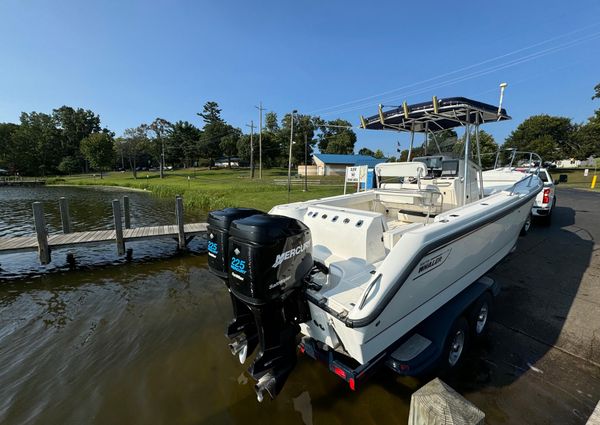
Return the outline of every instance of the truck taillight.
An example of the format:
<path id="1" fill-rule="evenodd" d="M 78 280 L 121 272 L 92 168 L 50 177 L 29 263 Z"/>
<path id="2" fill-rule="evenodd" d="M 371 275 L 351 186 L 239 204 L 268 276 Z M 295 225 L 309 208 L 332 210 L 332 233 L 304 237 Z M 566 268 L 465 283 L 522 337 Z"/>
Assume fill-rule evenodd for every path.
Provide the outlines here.
<path id="1" fill-rule="evenodd" d="M 543 203 L 545 204 L 549 203 L 550 188 L 545 188 L 543 192 Z"/>

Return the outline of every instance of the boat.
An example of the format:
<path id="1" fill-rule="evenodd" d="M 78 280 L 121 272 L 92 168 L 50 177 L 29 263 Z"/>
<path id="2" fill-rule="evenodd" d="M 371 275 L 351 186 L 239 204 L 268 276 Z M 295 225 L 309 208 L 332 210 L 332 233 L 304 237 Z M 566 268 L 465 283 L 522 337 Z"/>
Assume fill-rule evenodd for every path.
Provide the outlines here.
<path id="1" fill-rule="evenodd" d="M 511 119 L 503 108 L 457 96 L 385 110 L 381 106 L 375 116 L 360 119 L 364 129 L 410 132 L 411 138 L 408 161 L 378 164 L 374 169 L 376 188 L 355 193 L 275 206 L 267 215 L 256 210 L 231 208 L 209 213 L 209 268 L 223 279 L 231 295 L 234 317 L 227 330 L 231 350 L 243 364 L 257 346 L 261 346 L 248 372 L 256 381 L 255 389 L 259 400 L 266 394 L 276 397 L 295 365 L 298 338 L 303 338 L 299 348 L 318 347 L 324 356 L 342 356 L 358 370 L 383 358 L 416 327 L 466 290 L 513 250 L 520 234 L 528 229 L 532 204 L 543 184 L 535 174 L 519 172 L 512 166 L 483 171 L 479 151 L 479 125 Z M 459 158 L 438 154 L 411 158 L 415 134 L 425 134 L 435 141 L 436 132 L 465 126 L 464 152 Z M 331 370 L 346 378 L 347 372 L 330 361 Z"/>

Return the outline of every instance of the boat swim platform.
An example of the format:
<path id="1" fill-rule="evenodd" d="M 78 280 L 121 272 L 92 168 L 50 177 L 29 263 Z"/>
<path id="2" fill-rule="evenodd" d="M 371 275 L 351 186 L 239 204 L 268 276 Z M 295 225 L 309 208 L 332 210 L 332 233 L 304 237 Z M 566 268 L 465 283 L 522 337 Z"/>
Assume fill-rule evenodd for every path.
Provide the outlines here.
<path id="1" fill-rule="evenodd" d="M 95 245 L 109 243 L 115 243 L 117 238 L 115 230 L 100 230 L 98 231 L 89 231 L 77 232 L 66 234 L 54 234 L 48 235 L 48 248 L 63 248 L 84 245 Z M 177 239 L 179 232 L 177 225 L 165 225 L 161 226 L 153 226 L 128 229 L 123 229 L 123 242 L 128 242 L 169 237 Z M 0 238 L 0 254 L 4 254 L 28 251 L 38 251 L 38 240 L 37 236 L 23 236 L 21 237 L 8 237 Z M 184 225 L 184 232 L 186 239 L 206 233 L 207 223 L 192 223 Z"/>

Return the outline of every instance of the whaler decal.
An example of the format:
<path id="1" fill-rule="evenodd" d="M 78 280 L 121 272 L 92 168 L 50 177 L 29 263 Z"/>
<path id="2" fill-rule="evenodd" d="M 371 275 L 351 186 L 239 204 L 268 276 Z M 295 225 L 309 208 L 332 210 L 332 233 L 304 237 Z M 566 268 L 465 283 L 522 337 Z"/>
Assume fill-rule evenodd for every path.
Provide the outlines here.
<path id="1" fill-rule="evenodd" d="M 417 267 L 417 275 L 412 279 L 414 280 L 426 273 L 427 273 L 438 267 L 444 263 L 449 255 L 452 249 L 448 249 L 438 254 L 435 254 L 432 256 L 427 257 L 420 262 Z"/>
<path id="2" fill-rule="evenodd" d="M 275 268 L 282 264 L 284 260 L 291 258 L 305 251 L 310 245 L 311 241 L 309 240 L 302 245 L 296 247 L 277 255 L 276 259 L 271 268 Z"/>

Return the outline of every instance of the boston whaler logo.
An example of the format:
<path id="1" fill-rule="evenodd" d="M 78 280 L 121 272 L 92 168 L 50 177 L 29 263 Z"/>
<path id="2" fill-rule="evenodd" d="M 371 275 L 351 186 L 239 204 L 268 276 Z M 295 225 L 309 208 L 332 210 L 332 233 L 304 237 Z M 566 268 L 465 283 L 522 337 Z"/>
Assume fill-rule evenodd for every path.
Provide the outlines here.
<path id="1" fill-rule="evenodd" d="M 309 240 L 303 244 L 296 247 L 283 252 L 283 253 L 277 255 L 276 259 L 271 268 L 275 268 L 282 264 L 286 260 L 300 254 L 306 250 L 310 245 L 311 241 Z"/>
<path id="2" fill-rule="evenodd" d="M 413 279 L 413 280 L 434 269 L 438 267 L 445 262 L 448 256 L 452 249 L 447 250 L 442 252 L 431 257 L 425 259 L 421 261 L 417 267 L 417 275 Z"/>

